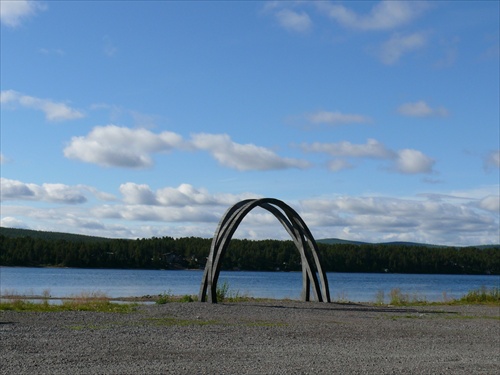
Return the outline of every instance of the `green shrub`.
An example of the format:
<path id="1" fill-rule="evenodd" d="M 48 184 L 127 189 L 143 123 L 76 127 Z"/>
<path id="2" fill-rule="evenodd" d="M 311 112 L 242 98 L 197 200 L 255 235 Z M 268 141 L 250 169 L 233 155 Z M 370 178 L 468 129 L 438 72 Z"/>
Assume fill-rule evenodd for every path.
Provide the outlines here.
<path id="1" fill-rule="evenodd" d="M 416 294 L 412 295 L 406 294 L 401 292 L 400 288 L 395 288 L 390 291 L 390 300 L 389 304 L 398 306 L 405 305 L 420 305 L 427 304 L 427 300 L 421 297 Z"/>
<path id="2" fill-rule="evenodd" d="M 466 295 L 455 301 L 459 303 L 488 304 L 500 304 L 500 288 L 496 287 L 489 289 L 484 286 L 480 288 L 475 290 L 469 291 Z"/>
<path id="3" fill-rule="evenodd" d="M 220 302 L 222 302 L 228 297 L 229 285 L 227 281 L 225 281 L 221 284 L 219 283 L 216 290 L 217 301 Z"/>
<path id="4" fill-rule="evenodd" d="M 227 281 L 222 282 L 224 283 L 218 285 L 216 290 L 217 300 L 219 302 L 240 302 L 247 301 L 251 298 L 246 295 L 242 295 L 238 290 L 236 291 L 230 291 L 229 284 Z"/>
<path id="5" fill-rule="evenodd" d="M 196 300 L 195 297 L 194 297 L 190 295 L 183 295 L 179 300 L 179 302 L 194 302 Z"/>
<path id="6" fill-rule="evenodd" d="M 170 290 L 167 291 L 158 295 L 158 297 L 155 302 L 157 304 L 165 304 L 171 302 L 173 302 L 174 298 Z"/>

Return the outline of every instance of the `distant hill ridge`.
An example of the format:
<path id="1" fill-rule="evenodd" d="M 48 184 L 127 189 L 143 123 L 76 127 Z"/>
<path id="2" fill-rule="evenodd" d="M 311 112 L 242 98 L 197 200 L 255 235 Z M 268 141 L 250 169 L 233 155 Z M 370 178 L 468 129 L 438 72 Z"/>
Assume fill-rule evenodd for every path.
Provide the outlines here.
<path id="1" fill-rule="evenodd" d="M 44 239 L 49 240 L 63 240 L 77 242 L 97 242 L 117 240 L 119 238 L 110 238 L 84 235 L 59 232 L 41 231 L 4 227 L 0 227 L 0 235 L 11 238 L 22 237 L 27 237 Z M 403 242 L 397 241 L 393 242 L 373 243 L 358 241 L 353 241 L 334 238 L 327 238 L 323 239 L 317 239 L 316 242 L 324 244 L 332 244 L 363 245 L 391 245 L 400 246 L 423 247 L 452 247 L 454 246 L 435 245 L 411 242 Z M 472 246 L 470 247 L 483 248 L 500 247 L 500 244 L 492 244 L 490 245 L 484 245 Z"/>
<path id="2" fill-rule="evenodd" d="M 63 240 L 77 242 L 94 242 L 109 241 L 114 239 L 109 238 L 67 233 L 57 232 L 43 231 L 39 231 L 26 229 L 10 228 L 4 227 L 0 227 L 0 235 L 11 238 L 24 237 L 29 237 L 38 239 L 55 240 Z"/>
<path id="3" fill-rule="evenodd" d="M 373 243 L 357 241 L 352 241 L 334 238 L 329 238 L 325 239 L 320 239 L 316 242 L 327 244 L 340 244 L 363 245 L 387 245 L 410 246 L 414 246 L 437 247 L 448 247 L 443 245 L 436 245 L 421 243 L 412 242 L 398 241 L 389 242 Z"/>

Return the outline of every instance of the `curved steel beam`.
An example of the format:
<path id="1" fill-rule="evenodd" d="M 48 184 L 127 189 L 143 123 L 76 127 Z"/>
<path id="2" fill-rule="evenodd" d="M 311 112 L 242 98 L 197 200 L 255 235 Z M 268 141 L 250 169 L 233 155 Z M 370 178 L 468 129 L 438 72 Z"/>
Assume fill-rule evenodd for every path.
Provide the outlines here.
<path id="1" fill-rule="evenodd" d="M 241 222 L 248 213 L 257 206 L 265 209 L 274 215 L 290 235 L 301 256 L 303 281 L 302 298 L 305 302 L 310 300 L 310 290 L 312 289 L 315 300 L 322 302 L 330 302 L 330 296 L 327 278 L 319 259 L 317 245 L 308 227 L 295 210 L 283 202 L 273 198 L 261 198 L 244 200 L 237 203 L 228 209 L 221 219 L 216 229 L 205 268 L 199 294 L 199 301 L 217 303 L 217 284 L 221 267 L 221 261 L 229 245 L 231 238 Z"/>

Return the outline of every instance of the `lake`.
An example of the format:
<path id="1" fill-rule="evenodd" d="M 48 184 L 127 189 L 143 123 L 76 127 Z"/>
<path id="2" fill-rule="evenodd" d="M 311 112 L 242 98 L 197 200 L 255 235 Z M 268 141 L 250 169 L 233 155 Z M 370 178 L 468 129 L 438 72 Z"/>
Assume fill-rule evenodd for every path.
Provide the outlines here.
<path id="1" fill-rule="evenodd" d="M 53 268 L 0 267 L 0 294 L 15 293 L 25 295 L 42 295 L 48 292 L 51 297 L 68 297 L 87 292 L 102 292 L 113 298 L 152 295 L 167 293 L 175 295 L 198 295 L 203 272 L 199 270 L 139 270 L 105 269 Z M 431 301 L 443 301 L 444 294 L 449 298 L 459 298 L 471 290 L 484 286 L 488 288 L 500 287 L 500 276 L 484 275 L 450 275 L 339 273 L 327 273 L 332 301 L 375 302 L 377 295 L 383 291 L 387 303 L 391 289 L 398 288 L 404 293 Z M 228 283 L 230 292 L 257 297 L 280 299 L 300 299 L 302 284 L 302 272 L 262 272 L 240 271 L 221 271 L 219 285 L 225 281 Z"/>

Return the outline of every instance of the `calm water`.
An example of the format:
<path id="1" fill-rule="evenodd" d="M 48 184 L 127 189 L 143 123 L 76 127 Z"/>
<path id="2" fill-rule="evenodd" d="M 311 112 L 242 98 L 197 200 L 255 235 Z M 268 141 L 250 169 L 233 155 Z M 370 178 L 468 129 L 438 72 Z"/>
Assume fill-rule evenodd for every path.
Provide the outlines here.
<path id="1" fill-rule="evenodd" d="M 11 293 L 30 295 L 41 295 L 47 290 L 52 297 L 65 297 L 86 292 L 104 292 L 110 297 L 117 297 L 155 295 L 166 292 L 176 295 L 198 294 L 203 271 L 137 270 L 51 268 L 0 267 L 0 294 Z M 327 273 L 332 300 L 347 300 L 355 302 L 366 302 L 375 301 L 377 293 L 383 291 L 387 300 L 391 289 L 398 288 L 404 293 L 425 298 L 429 301 L 443 301 L 443 292 L 450 298 L 458 298 L 471 290 L 485 286 L 489 288 L 500 286 L 500 276 L 386 274 L 340 273 Z M 227 281 L 230 291 L 257 297 L 300 299 L 302 281 L 301 272 L 226 272 L 222 271 L 218 283 Z"/>

